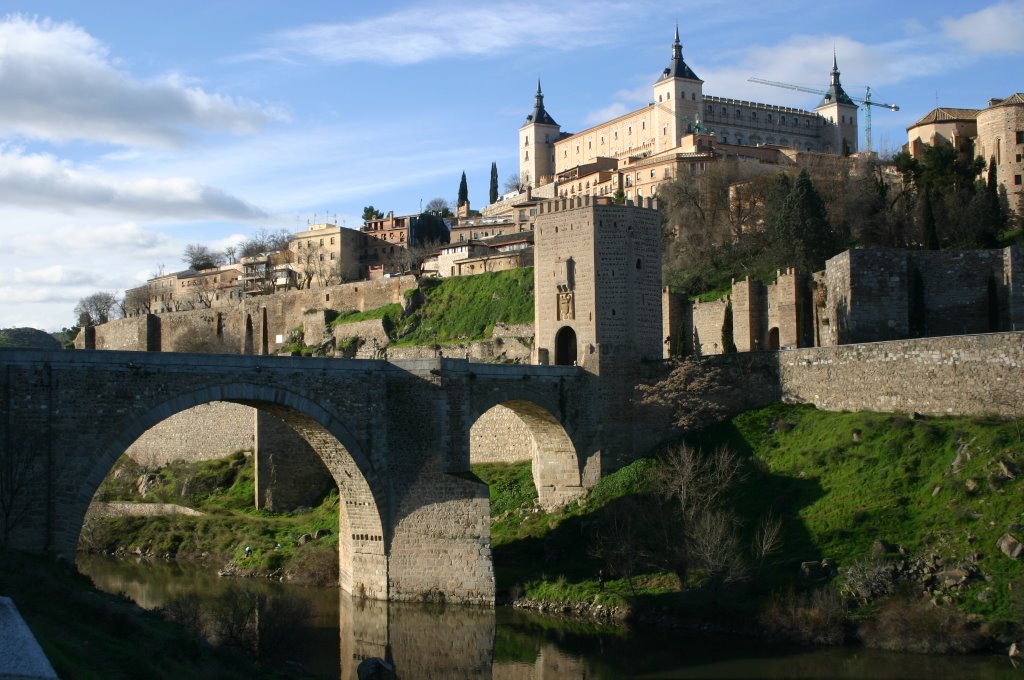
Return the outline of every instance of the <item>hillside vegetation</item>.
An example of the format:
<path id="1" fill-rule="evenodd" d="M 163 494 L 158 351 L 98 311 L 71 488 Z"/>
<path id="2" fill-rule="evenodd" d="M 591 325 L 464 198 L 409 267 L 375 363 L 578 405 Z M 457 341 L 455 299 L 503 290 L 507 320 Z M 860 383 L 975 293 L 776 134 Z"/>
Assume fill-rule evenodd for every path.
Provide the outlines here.
<path id="1" fill-rule="evenodd" d="M 904 649 L 960 651 L 976 647 L 982 636 L 971 614 L 986 620 L 985 634 L 998 638 L 1020 622 L 1024 613 L 1024 563 L 1002 554 L 996 543 L 1006 532 L 1023 539 L 1024 497 L 1017 471 L 1021 468 L 1022 424 L 961 417 L 912 419 L 892 414 L 821 412 L 812 407 L 777 404 L 732 418 L 691 442 L 706 452 L 726 444 L 743 459 L 740 478 L 724 502 L 737 514 L 744 572 L 730 584 L 713 583 L 706 568 L 692 569 L 683 585 L 669 567 L 673 535 L 658 518 L 674 510 L 657 492 L 666 471 L 661 459 L 643 459 L 603 479 L 585 498 L 551 514 L 534 507 L 529 464 L 473 466 L 477 475 L 491 485 L 492 537 L 499 591 L 540 600 L 625 603 L 645 609 L 673 609 L 678 616 L 704 619 L 729 612 L 748 621 L 776 617 L 764 626 L 806 641 L 841 641 L 845 622 L 902 620 L 901 627 L 920 630 L 931 626 L 912 617 L 944 616 L 943 639 L 974 631 L 970 645 L 946 647 L 934 642 Z M 781 519 L 779 548 L 760 558 L 749 548 L 765 516 Z M 794 621 L 838 615 L 829 634 L 793 632 Z M 602 568 L 607 579 L 602 588 L 595 574 Z M 860 634 L 869 639 L 872 628 L 866 623 Z"/>
<path id="2" fill-rule="evenodd" d="M 205 513 L 200 516 L 173 515 L 140 517 L 125 516 L 90 519 L 83 528 L 79 549 L 88 552 L 207 560 L 217 568 L 237 573 L 275 573 L 297 581 L 327 585 L 337 583 L 338 494 L 336 490 L 331 492 L 314 508 L 292 513 L 268 513 L 254 507 L 254 472 L 251 457 L 240 452 L 221 459 L 196 463 L 174 463 L 155 471 L 145 472 L 127 456 L 122 456 L 97 491 L 96 501 L 172 503 L 187 506 Z M 145 496 L 139 493 L 139 478 L 145 479 Z"/>
<path id="3" fill-rule="evenodd" d="M 406 345 L 432 345 L 486 339 L 491 337 L 495 323 L 516 324 L 528 324 L 533 322 L 533 268 L 525 268 L 470 276 L 439 279 L 421 279 L 419 291 L 412 291 L 413 303 L 404 315 L 400 305 L 392 304 L 364 312 L 340 311 L 331 323 L 334 327 L 365 320 L 380 319 L 393 344 Z"/>

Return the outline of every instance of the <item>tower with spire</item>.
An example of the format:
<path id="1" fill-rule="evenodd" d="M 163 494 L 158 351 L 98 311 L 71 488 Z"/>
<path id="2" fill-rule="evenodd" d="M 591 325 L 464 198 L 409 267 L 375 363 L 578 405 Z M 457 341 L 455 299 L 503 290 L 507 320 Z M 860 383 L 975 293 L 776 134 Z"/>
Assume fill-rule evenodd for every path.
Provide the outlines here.
<path id="1" fill-rule="evenodd" d="M 684 61 L 680 39 L 678 25 L 676 25 L 671 60 L 653 86 L 653 100 L 655 104 L 655 151 L 659 152 L 679 146 L 681 140 L 696 124 L 703 100 L 702 81 Z"/>
<path id="2" fill-rule="evenodd" d="M 520 183 L 535 187 L 548 183 L 555 174 L 554 142 L 561 137 L 561 128 L 545 109 L 540 80 L 538 79 L 534 107 L 519 130 L 519 149 Z"/>
<path id="3" fill-rule="evenodd" d="M 836 55 L 834 51 L 830 85 L 818 106 L 813 110 L 829 122 L 833 135 L 825 143 L 824 152 L 829 153 L 842 154 L 845 150 L 854 154 L 858 149 L 858 128 L 857 115 L 858 107 L 844 90 L 840 82 L 840 72 L 838 68 Z"/>

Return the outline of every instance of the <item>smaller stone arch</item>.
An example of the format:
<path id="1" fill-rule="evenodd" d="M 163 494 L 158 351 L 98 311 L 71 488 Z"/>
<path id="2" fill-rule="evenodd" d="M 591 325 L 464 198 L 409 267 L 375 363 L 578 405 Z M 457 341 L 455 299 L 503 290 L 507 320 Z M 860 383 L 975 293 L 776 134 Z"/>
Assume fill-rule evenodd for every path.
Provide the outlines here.
<path id="1" fill-rule="evenodd" d="M 546 509 L 560 507 L 583 493 L 579 457 L 574 443 L 565 428 L 548 409 L 528 399 L 510 399 L 491 406 L 474 418 L 470 432 L 470 462 L 509 462 L 530 461 L 539 504 Z"/>

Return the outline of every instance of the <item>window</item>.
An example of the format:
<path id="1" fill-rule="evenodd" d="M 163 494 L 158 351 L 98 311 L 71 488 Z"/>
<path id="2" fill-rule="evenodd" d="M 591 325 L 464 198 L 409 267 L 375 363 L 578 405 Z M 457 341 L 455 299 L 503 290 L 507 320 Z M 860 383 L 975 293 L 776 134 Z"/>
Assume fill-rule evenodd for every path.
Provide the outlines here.
<path id="1" fill-rule="evenodd" d="M 527 134 L 524 138 L 524 146 L 530 145 L 529 144 L 529 137 Z"/>
<path id="2" fill-rule="evenodd" d="M 1018 186 L 1022 185 L 1022 176 L 1018 174 L 1014 176 L 1014 184 Z"/>
<path id="3" fill-rule="evenodd" d="M 330 240 L 330 244 L 333 245 L 335 244 L 335 237 L 331 237 Z"/>
<path id="4" fill-rule="evenodd" d="M 656 178 L 656 169 L 651 169 L 650 173 L 650 177 L 652 178 Z"/>
<path id="5" fill-rule="evenodd" d="M 671 92 L 667 92 L 666 95 L 666 100 L 671 99 Z"/>
<path id="6" fill-rule="evenodd" d="M 1017 144 L 1024 144 L 1024 131 L 1017 130 L 1015 134 L 1015 140 Z"/>
<path id="7" fill-rule="evenodd" d="M 694 92 L 692 92 L 691 95 L 691 100 L 694 101 L 695 101 L 696 97 L 696 93 Z"/>
<path id="8" fill-rule="evenodd" d="M 737 108 L 736 110 L 735 108 L 735 116 L 738 120 L 739 119 L 741 118 L 741 110 Z"/>
<path id="9" fill-rule="evenodd" d="M 772 122 L 773 118 L 771 113 L 768 113 L 767 116 L 767 120 L 770 124 Z"/>
<path id="10" fill-rule="evenodd" d="M 658 102 L 662 102 L 663 98 L 662 95 L 659 94 Z"/>
<path id="11" fill-rule="evenodd" d="M 332 252 L 331 254 L 330 252 L 330 260 L 332 260 L 332 261 L 336 259 L 336 254 Z"/>
<path id="12" fill-rule="evenodd" d="M 757 115 L 756 110 L 755 112 L 751 112 L 751 120 L 757 120 Z"/>
<path id="13" fill-rule="evenodd" d="M 785 116 L 781 116 L 780 119 L 780 124 L 785 125 L 786 123 L 786 121 Z"/>

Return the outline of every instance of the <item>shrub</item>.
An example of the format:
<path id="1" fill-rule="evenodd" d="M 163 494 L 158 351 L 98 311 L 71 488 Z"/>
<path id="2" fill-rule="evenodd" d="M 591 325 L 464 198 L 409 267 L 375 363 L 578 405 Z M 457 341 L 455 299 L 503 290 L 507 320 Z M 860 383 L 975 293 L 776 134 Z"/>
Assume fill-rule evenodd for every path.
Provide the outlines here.
<path id="1" fill-rule="evenodd" d="M 797 593 L 790 591 L 784 595 L 776 594 L 761 614 L 761 623 L 773 634 L 805 644 L 841 644 L 846 638 L 846 608 L 840 595 L 831 586 L 825 586 L 806 593 Z"/>
<path id="2" fill-rule="evenodd" d="M 333 546 L 303 546 L 295 555 L 286 571 L 286 575 L 289 580 L 303 584 L 321 586 L 334 586 L 338 584 L 339 574 L 338 554 L 337 547 Z"/>
<path id="3" fill-rule="evenodd" d="M 845 599 L 859 603 L 865 604 L 893 592 L 897 581 L 895 567 L 891 564 L 876 559 L 862 559 L 853 563 L 845 570 L 840 585 L 840 592 Z"/>
<path id="4" fill-rule="evenodd" d="M 859 632 L 865 646 L 892 651 L 941 654 L 974 652 L 984 647 L 987 641 L 976 625 L 971 622 L 964 613 L 956 609 L 936 606 L 928 602 L 894 597 L 886 600 L 877 618 L 863 622 Z"/>

